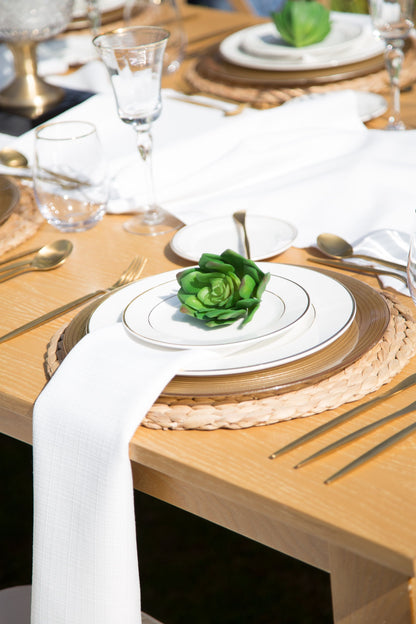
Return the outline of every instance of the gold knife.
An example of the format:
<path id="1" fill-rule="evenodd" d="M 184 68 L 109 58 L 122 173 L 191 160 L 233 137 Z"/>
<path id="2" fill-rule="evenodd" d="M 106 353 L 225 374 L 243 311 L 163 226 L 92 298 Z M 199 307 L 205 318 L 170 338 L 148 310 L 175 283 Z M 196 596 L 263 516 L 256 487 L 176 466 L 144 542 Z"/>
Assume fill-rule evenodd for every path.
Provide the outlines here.
<path id="1" fill-rule="evenodd" d="M 325 484 L 329 484 L 352 471 L 354 469 L 362 465 L 411 434 L 416 430 L 416 422 L 406 427 L 377 445 L 357 458 L 335 473 L 329 477 L 324 482 Z"/>
<path id="2" fill-rule="evenodd" d="M 276 451 L 269 456 L 270 459 L 274 459 L 279 456 L 311 440 L 325 432 L 354 417 L 360 413 L 372 407 L 387 398 L 391 397 L 404 390 L 416 384 L 416 372 L 406 378 L 389 390 L 379 395 L 327 422 L 315 428 L 309 432 L 299 437 Z"/>
<path id="3" fill-rule="evenodd" d="M 326 454 L 331 452 L 369 433 L 379 427 L 416 410 L 416 401 L 397 411 L 360 428 L 353 432 L 322 448 L 318 451 L 299 462 L 293 468 L 299 468 L 321 457 Z"/>

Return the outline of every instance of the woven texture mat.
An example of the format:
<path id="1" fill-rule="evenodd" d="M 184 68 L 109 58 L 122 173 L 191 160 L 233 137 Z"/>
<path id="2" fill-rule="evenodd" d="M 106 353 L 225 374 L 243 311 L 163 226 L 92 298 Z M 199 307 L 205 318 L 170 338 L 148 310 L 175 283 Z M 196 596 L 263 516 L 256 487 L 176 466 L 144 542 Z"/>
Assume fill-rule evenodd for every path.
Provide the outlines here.
<path id="1" fill-rule="evenodd" d="M 14 179 L 14 183 L 18 186 L 20 193 L 20 200 L 18 205 L 5 223 L 0 226 L 0 257 L 33 236 L 44 222 L 44 221 L 37 207 L 32 191 Z"/>
<path id="2" fill-rule="evenodd" d="M 277 395 L 271 393 L 258 398 L 245 397 L 240 399 L 215 397 L 216 399 L 159 397 L 146 416 L 142 424 L 148 428 L 185 430 L 190 429 L 211 430 L 220 428 L 237 429 L 270 424 L 299 417 L 303 417 L 322 412 L 361 398 L 388 382 L 403 369 L 416 352 L 416 313 L 410 300 L 408 304 L 390 293 L 384 293 L 391 312 L 389 324 L 381 340 L 370 350 L 352 365 L 329 378 L 318 383 L 299 390 Z M 58 343 L 62 335 L 61 329 L 51 340 L 47 351 L 45 365 L 49 374 L 53 373 L 59 365 L 57 354 Z"/>
<path id="3" fill-rule="evenodd" d="M 323 93 L 331 91 L 347 89 L 367 91 L 385 94 L 389 92 L 389 78 L 385 69 L 363 76 L 326 84 L 320 84 L 302 87 L 263 88 L 228 84 L 224 82 L 212 80 L 199 75 L 197 67 L 199 61 L 195 61 L 188 70 L 185 77 L 191 86 L 199 91 L 212 94 L 218 97 L 249 103 L 256 108 L 271 108 L 298 96 L 315 93 Z M 401 88 L 410 87 L 416 80 L 416 42 L 412 42 L 405 56 L 400 78 Z"/>

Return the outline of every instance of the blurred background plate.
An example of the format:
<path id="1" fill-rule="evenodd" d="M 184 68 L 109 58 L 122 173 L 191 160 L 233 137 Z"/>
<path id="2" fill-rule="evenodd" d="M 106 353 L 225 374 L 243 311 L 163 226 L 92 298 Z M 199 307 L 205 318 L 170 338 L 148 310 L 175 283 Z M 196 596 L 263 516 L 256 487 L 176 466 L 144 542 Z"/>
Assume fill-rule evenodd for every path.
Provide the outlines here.
<path id="1" fill-rule="evenodd" d="M 227 61 L 240 66 L 258 70 L 285 71 L 297 71 L 330 69 L 364 61 L 376 57 L 384 52 L 384 44 L 373 35 L 371 31 L 363 35 L 360 39 L 360 45 L 345 47 L 326 56 L 315 56 L 311 55 L 304 58 L 288 57 L 261 57 L 250 53 L 244 48 L 245 28 L 229 36 L 220 43 L 219 49 L 221 54 Z"/>
<path id="2" fill-rule="evenodd" d="M 361 24 L 351 21 L 347 21 L 340 19 L 332 19 L 330 32 L 321 42 L 301 47 L 296 47 L 286 42 L 280 35 L 274 23 L 272 22 L 257 25 L 251 28 L 246 29 L 246 35 L 242 37 L 241 44 L 242 48 L 249 54 L 266 58 L 275 58 L 286 57 L 301 58 L 310 55 L 332 55 L 332 59 L 336 53 L 355 45 L 364 32 Z"/>

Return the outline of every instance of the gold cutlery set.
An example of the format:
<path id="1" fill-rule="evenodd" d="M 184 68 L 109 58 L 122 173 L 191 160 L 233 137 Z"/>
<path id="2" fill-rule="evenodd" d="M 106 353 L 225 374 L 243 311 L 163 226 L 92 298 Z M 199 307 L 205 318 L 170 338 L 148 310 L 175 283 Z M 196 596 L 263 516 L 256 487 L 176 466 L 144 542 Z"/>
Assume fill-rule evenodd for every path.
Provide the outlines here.
<path id="1" fill-rule="evenodd" d="M 0 344 L 40 326 L 84 304 L 93 299 L 110 293 L 132 283 L 139 278 L 148 259 L 137 256 L 131 262 L 127 268 L 113 285 L 107 288 L 97 290 L 61 306 L 23 325 L 0 337 Z M 67 256 L 72 249 L 72 244 L 67 241 L 57 241 L 62 245 L 49 245 L 39 250 L 36 257 L 43 257 L 39 255 L 45 248 L 64 247 L 68 250 Z M 7 278 L 9 278 L 26 271 L 20 271 L 20 273 L 15 273 Z M 6 281 L 1 279 L 1 272 L 0 275 L 0 281 Z M 63 243 L 69 243 L 69 245 L 63 245 Z M 65 258 L 63 258 L 60 263 L 61 264 Z"/>
<path id="2" fill-rule="evenodd" d="M 389 390 L 325 423 L 296 439 L 272 453 L 269 458 L 274 459 L 308 442 L 343 423 L 368 410 L 382 401 L 416 385 L 416 374 L 412 374 L 393 387 Z M 293 468 L 297 469 L 343 446 L 400 417 L 412 412 L 416 412 L 416 402 L 413 402 L 403 408 L 354 431 L 347 435 L 343 436 L 336 441 L 323 447 L 319 450 L 298 462 Z M 416 428 L 416 422 L 402 429 L 367 451 L 326 479 L 324 483 L 329 484 L 337 480 L 381 453 L 411 434 Z"/>

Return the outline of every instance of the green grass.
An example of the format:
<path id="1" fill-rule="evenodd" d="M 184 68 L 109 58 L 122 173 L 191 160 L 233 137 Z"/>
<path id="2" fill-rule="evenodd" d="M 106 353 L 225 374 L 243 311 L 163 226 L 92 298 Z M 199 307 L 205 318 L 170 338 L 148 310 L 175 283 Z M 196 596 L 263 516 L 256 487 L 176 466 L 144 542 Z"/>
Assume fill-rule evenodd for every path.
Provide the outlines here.
<path id="1" fill-rule="evenodd" d="M 283 555 L 273 550 L 136 491 L 135 495 L 138 545 L 143 610 L 168 624 L 332 624 L 329 575 Z M 0 463 L 2 478 L 0 482 L 0 588 L 29 583 L 31 576 L 32 500 L 32 482 L 31 447 L 4 436 L 0 436 Z"/>

